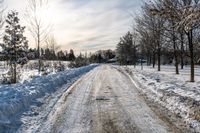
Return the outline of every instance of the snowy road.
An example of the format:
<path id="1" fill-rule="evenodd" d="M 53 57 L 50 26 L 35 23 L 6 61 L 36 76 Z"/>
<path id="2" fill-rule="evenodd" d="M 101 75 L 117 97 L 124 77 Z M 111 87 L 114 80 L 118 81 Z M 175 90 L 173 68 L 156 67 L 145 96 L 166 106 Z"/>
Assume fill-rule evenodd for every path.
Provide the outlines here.
<path id="1" fill-rule="evenodd" d="M 91 71 L 80 79 L 64 93 L 55 106 L 52 111 L 46 119 L 36 131 L 37 132 L 46 133 L 44 132 L 61 133 L 125 133 L 158 133 L 175 132 L 173 128 L 173 130 L 152 111 L 141 97 L 138 92 L 138 91 L 130 79 L 124 74 L 118 70 L 111 66 L 107 65 L 103 65 L 98 67 Z"/>

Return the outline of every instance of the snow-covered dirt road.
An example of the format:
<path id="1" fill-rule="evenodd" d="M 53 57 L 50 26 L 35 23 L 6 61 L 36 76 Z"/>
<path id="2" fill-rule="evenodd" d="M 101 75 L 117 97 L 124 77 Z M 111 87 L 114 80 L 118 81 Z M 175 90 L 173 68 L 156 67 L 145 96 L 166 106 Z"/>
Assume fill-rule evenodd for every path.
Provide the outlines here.
<path id="1" fill-rule="evenodd" d="M 159 133 L 174 132 L 178 132 L 178 130 L 170 128 L 169 124 L 159 118 L 151 109 L 145 102 L 134 85 L 130 78 L 115 68 L 111 66 L 107 65 L 103 65 L 96 68 L 85 75 L 81 78 L 63 94 L 57 103 L 49 114 L 49 115 L 41 125 L 34 130 L 34 132 L 49 133 L 49 132 L 56 133 L 121 133 Z M 30 133 L 31 131 L 29 128 L 28 130 Z M 28 132 L 24 130 L 20 131 Z"/>

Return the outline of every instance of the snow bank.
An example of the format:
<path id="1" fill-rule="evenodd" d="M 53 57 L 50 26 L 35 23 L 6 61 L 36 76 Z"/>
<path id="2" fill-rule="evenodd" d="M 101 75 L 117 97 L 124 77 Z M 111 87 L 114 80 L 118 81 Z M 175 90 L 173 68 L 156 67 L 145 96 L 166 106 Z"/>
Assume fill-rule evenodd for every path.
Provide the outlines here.
<path id="1" fill-rule="evenodd" d="M 38 77 L 33 78 L 31 81 L 25 81 L 23 84 L 21 83 L 13 85 L 4 85 L 0 86 L 0 127 L 11 123 L 14 118 L 15 117 L 22 112 L 27 109 L 30 105 L 35 103 L 37 98 L 39 98 L 43 97 L 47 94 L 53 93 L 54 92 L 62 86 L 75 79 L 79 78 L 79 77 L 92 69 L 98 65 L 92 65 L 88 66 L 74 69 L 69 69 L 69 70 L 46 76 Z"/>
<path id="2" fill-rule="evenodd" d="M 139 70 L 139 67 L 135 69 L 132 67 L 124 67 L 123 70 L 125 70 L 130 75 L 134 82 L 138 85 L 138 89 L 144 93 L 145 93 L 148 98 L 166 108 L 177 115 L 179 117 L 183 118 L 190 128 L 193 128 L 195 132 L 200 130 L 200 75 L 200 71 L 196 69 L 196 81 L 195 83 L 191 83 L 188 81 L 189 77 L 189 70 L 190 69 L 186 68 L 185 69 L 180 71 L 181 75 L 175 75 L 174 70 L 171 66 L 164 66 L 164 67 L 161 72 L 157 72 L 156 69 L 146 67 L 143 71 Z"/>

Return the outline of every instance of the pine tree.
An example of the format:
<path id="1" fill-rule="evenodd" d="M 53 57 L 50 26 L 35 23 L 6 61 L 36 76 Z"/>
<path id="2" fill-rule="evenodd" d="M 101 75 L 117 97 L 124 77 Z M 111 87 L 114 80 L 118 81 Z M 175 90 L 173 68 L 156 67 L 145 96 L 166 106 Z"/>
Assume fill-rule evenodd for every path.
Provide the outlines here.
<path id="1" fill-rule="evenodd" d="M 120 64 L 124 65 L 131 64 L 135 64 L 136 58 L 136 46 L 134 46 L 133 41 L 133 36 L 129 31 L 124 37 L 120 38 L 120 42 L 118 43 L 116 51 L 117 59 L 120 63 Z"/>
<path id="2" fill-rule="evenodd" d="M 10 82 L 12 83 L 16 83 L 17 81 L 17 65 L 24 65 L 28 61 L 27 57 L 28 47 L 28 42 L 24 36 L 23 34 L 25 29 L 25 27 L 22 27 L 19 22 L 18 13 L 19 12 L 12 11 L 8 13 L 6 20 L 7 26 L 6 24 L 5 30 L 5 34 L 3 38 L 3 42 L 5 42 L 0 46 L 2 46 L 3 54 L 6 56 L 9 63 L 11 76 Z"/>
<path id="3" fill-rule="evenodd" d="M 71 48 L 69 55 L 69 61 L 74 61 L 76 57 L 75 58 L 74 52 Z"/>

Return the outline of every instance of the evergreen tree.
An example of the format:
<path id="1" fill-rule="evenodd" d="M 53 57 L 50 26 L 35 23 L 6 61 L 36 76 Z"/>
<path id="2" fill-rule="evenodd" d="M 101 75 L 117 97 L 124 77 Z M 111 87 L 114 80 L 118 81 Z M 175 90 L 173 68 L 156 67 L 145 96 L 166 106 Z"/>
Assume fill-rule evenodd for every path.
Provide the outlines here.
<path id="1" fill-rule="evenodd" d="M 80 53 L 79 57 L 78 55 L 76 59 L 75 57 L 75 60 L 71 62 L 70 61 L 69 67 L 73 67 L 71 68 L 75 67 L 75 68 L 84 66 L 88 65 L 88 59 L 84 56 L 82 56 L 84 55 Z"/>
<path id="2" fill-rule="evenodd" d="M 64 61 L 66 56 L 65 55 L 63 51 L 62 50 L 58 52 L 57 55 L 57 59 L 60 60 Z"/>
<path id="3" fill-rule="evenodd" d="M 65 51 L 65 56 L 66 60 L 64 61 L 68 61 L 69 59 L 69 55 L 67 51 Z"/>
<path id="4" fill-rule="evenodd" d="M 118 42 L 116 53 L 117 51 L 117 58 L 121 65 L 122 64 L 132 64 L 136 63 L 134 62 L 136 59 L 136 48 L 133 44 L 133 36 L 129 31 L 125 36 L 121 38 L 119 44 Z"/>
<path id="5" fill-rule="evenodd" d="M 98 54 L 98 58 L 97 56 L 98 60 L 98 63 L 102 63 L 103 62 L 103 58 L 101 54 Z"/>
<path id="6" fill-rule="evenodd" d="M 1 45 L 3 50 L 2 54 L 3 53 L 7 58 L 10 66 L 11 78 L 10 80 L 12 84 L 17 82 L 17 66 L 18 64 L 23 65 L 28 61 L 27 57 L 28 47 L 28 42 L 24 36 L 23 34 L 25 29 L 25 27 L 22 27 L 19 22 L 18 13 L 19 12 L 12 11 L 8 13 L 6 20 L 7 25 L 6 26 L 5 31 L 5 35 L 3 38 L 3 42 L 5 42 Z"/>
<path id="7" fill-rule="evenodd" d="M 76 57 L 75 58 L 74 52 L 71 48 L 69 55 L 69 61 L 74 61 Z"/>

